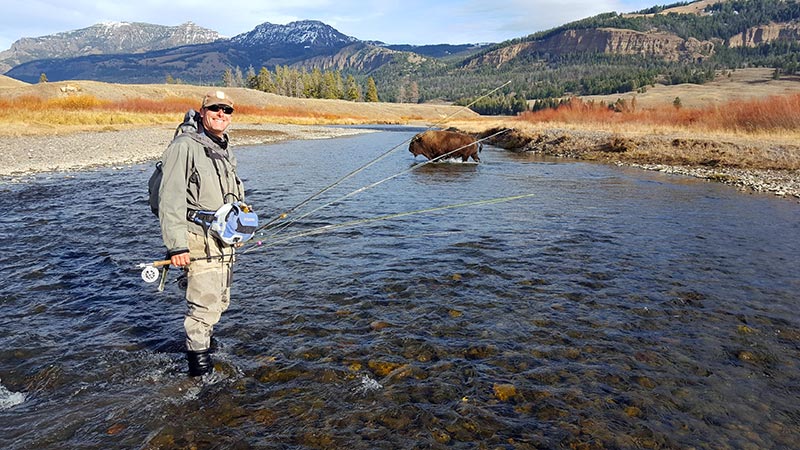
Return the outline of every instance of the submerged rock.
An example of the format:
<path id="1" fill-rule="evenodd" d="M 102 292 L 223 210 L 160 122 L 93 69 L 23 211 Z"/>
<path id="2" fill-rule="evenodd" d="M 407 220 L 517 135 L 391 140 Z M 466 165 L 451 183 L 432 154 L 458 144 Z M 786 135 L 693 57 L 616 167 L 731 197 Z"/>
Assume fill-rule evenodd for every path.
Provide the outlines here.
<path id="1" fill-rule="evenodd" d="M 508 401 L 517 396 L 517 390 L 515 385 L 508 383 L 502 384 L 495 384 L 493 387 L 494 394 L 497 399 L 504 402 Z"/>

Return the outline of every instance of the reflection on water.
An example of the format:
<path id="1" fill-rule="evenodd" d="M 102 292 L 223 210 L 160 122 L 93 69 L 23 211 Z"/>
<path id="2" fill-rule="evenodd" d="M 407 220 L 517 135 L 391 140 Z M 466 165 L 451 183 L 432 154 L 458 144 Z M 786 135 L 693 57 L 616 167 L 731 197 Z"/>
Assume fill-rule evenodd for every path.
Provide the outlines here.
<path id="1" fill-rule="evenodd" d="M 146 208 L 145 189 L 151 166 L 39 177 L 28 183 L 2 185 L 3 205 L 11 205 L 0 218 L 3 247 L 2 319 L 3 345 L 0 349 L 0 439 L 4 448 L 514 448 L 791 448 L 800 437 L 800 322 L 795 311 L 799 292 L 800 206 L 784 200 L 741 194 L 727 187 L 696 180 L 590 164 L 545 160 L 485 147 L 481 164 L 429 164 L 350 197 L 346 194 L 418 165 L 402 144 L 414 130 L 398 130 L 323 141 L 289 142 L 237 151 L 249 196 L 264 219 L 285 211 L 396 144 L 399 150 L 323 195 L 304 211 L 332 202 L 277 234 L 260 237 L 266 242 L 304 229 L 457 203 L 530 193 L 535 196 L 517 201 L 407 216 L 295 239 L 241 254 L 236 270 L 232 306 L 217 327 L 216 373 L 202 381 L 187 379 L 182 351 L 182 305 L 180 289 L 171 281 L 163 294 L 141 282 L 136 264 L 162 256 L 157 224 Z"/>

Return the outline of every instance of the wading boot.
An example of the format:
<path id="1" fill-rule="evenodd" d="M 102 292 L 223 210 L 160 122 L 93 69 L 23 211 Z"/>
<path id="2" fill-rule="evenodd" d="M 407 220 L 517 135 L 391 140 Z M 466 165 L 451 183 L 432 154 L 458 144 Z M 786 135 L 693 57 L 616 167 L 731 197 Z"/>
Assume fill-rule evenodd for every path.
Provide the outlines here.
<path id="1" fill-rule="evenodd" d="M 210 344 L 208 349 L 208 353 L 212 354 L 216 352 L 220 347 L 218 342 L 214 336 L 212 335 L 210 339 Z"/>
<path id="2" fill-rule="evenodd" d="M 213 363 L 208 349 L 203 351 L 187 351 L 187 356 L 189 372 L 189 376 L 194 377 L 213 372 Z"/>

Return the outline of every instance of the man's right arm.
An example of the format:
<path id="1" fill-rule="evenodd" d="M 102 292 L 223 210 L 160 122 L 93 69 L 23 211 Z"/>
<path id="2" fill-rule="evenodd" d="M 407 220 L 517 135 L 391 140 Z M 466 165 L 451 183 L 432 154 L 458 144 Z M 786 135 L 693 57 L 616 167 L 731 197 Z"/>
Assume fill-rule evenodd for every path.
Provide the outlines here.
<path id="1" fill-rule="evenodd" d="M 183 138 L 172 142 L 163 154 L 163 176 L 159 192 L 159 216 L 163 240 L 173 264 L 180 266 L 188 264 L 187 217 L 187 191 L 188 179 L 191 169 L 191 162 L 189 156 L 189 147 Z"/>

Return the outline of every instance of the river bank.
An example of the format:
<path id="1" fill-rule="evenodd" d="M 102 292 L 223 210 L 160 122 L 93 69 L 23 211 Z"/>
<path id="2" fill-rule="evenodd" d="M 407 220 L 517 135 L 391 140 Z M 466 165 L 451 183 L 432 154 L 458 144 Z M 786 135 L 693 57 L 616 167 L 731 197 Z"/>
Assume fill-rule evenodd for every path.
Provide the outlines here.
<path id="1" fill-rule="evenodd" d="M 681 132 L 650 132 L 633 128 L 629 130 L 603 130 L 599 129 L 535 126 L 511 119 L 494 123 L 473 121 L 451 122 L 450 126 L 482 138 L 507 130 L 497 136 L 486 140 L 485 143 L 517 152 L 530 152 L 549 156 L 599 162 L 694 177 L 735 186 L 744 192 L 770 193 L 785 198 L 800 201 L 800 147 L 791 137 L 777 136 L 754 136 Z"/>
<path id="2" fill-rule="evenodd" d="M 679 135 L 625 134 L 618 132 L 578 129 L 550 128 L 532 128 L 505 122 L 501 124 L 479 121 L 449 123 L 449 125 L 483 138 L 506 128 L 510 130 L 485 142 L 512 151 L 534 152 L 544 155 L 608 163 L 695 177 L 736 186 L 744 192 L 762 192 L 800 201 L 800 170 L 783 168 L 796 165 L 792 159 L 800 150 L 783 142 L 772 143 L 756 139 L 728 139 L 709 137 L 703 138 Z M 0 140 L 0 176 L 10 179 L 20 179 L 36 173 L 73 171 L 97 167 L 135 164 L 158 159 L 174 134 L 173 126 L 158 126 L 75 131 L 70 133 L 16 136 L 7 136 Z M 282 124 L 240 124 L 233 125 L 230 131 L 231 138 L 236 146 L 258 145 L 277 141 L 301 139 L 324 139 L 363 133 L 368 130 L 343 127 Z M 790 156 L 775 157 L 776 151 Z"/>
<path id="3" fill-rule="evenodd" d="M 110 130 L 80 131 L 72 133 L 5 137 L 0 140 L 0 177 L 18 178 L 38 173 L 72 171 L 98 167 L 135 164 L 159 158 L 174 135 L 174 126 L 152 126 Z M 369 130 L 339 127 L 278 124 L 237 124 L 228 131 L 235 146 L 257 145 L 285 140 L 306 139 L 324 139 L 363 133 Z"/>

